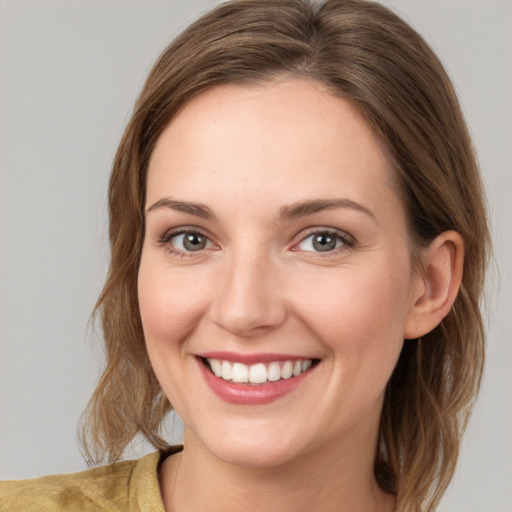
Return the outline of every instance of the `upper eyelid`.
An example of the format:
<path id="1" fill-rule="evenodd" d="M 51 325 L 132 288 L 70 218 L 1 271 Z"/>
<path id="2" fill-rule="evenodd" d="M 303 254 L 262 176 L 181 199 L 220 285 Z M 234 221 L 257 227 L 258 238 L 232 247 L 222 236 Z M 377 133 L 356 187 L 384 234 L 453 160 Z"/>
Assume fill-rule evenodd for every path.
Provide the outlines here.
<path id="1" fill-rule="evenodd" d="M 182 226 L 173 228 L 166 230 L 163 234 L 156 237 L 157 240 L 169 239 L 175 236 L 186 233 L 196 233 L 206 237 L 210 240 L 212 239 L 212 235 L 207 231 L 197 226 Z"/>
<path id="2" fill-rule="evenodd" d="M 300 241 L 302 241 L 311 236 L 311 235 L 325 233 L 336 235 L 343 239 L 349 240 L 353 243 L 357 242 L 356 241 L 355 237 L 349 233 L 343 230 L 337 228 L 327 227 L 313 227 L 305 229 L 306 233 L 304 233 L 304 229 L 301 233 L 296 236 L 301 236 Z"/>

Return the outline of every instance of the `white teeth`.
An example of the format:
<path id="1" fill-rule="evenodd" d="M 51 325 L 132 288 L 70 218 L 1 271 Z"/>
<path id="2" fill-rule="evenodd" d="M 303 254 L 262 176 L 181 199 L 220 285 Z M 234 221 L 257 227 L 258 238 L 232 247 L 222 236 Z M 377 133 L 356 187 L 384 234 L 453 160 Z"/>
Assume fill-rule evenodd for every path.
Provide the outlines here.
<path id="1" fill-rule="evenodd" d="M 249 382 L 254 383 L 263 383 L 267 381 L 267 369 L 263 363 L 258 363 L 260 364 L 251 365 L 249 371 Z"/>
<path id="2" fill-rule="evenodd" d="M 291 362 L 290 361 L 286 361 L 281 369 L 281 378 L 284 379 L 288 379 L 292 377 L 293 371 L 293 366 Z"/>
<path id="3" fill-rule="evenodd" d="M 268 380 L 272 382 L 274 381 L 278 381 L 281 377 L 281 373 L 280 366 L 278 362 L 273 362 L 269 364 L 268 371 Z"/>
<path id="4" fill-rule="evenodd" d="M 231 380 L 232 376 L 232 364 L 228 361 L 222 361 L 221 366 L 222 376 L 221 374 L 222 379 L 227 380 Z"/>
<path id="5" fill-rule="evenodd" d="M 222 370 L 221 363 L 219 360 L 213 359 L 209 359 L 209 361 L 211 368 L 213 372 L 217 377 L 221 377 L 222 375 Z"/>
<path id="6" fill-rule="evenodd" d="M 246 364 L 238 363 L 234 363 L 232 367 L 232 381 L 239 383 L 247 383 L 249 380 L 249 369 Z"/>
<path id="7" fill-rule="evenodd" d="M 311 360 L 304 360 L 302 363 L 301 368 L 303 373 L 305 371 L 311 366 L 312 362 Z"/>
<path id="8" fill-rule="evenodd" d="M 296 377 L 307 370 L 313 364 L 311 359 L 302 360 L 264 363 L 259 363 L 251 365 L 247 365 L 238 362 L 234 363 L 224 360 L 209 358 L 207 360 L 213 373 L 224 380 L 240 383 L 262 384 L 268 381 L 273 382 L 283 379 L 288 379 Z"/>

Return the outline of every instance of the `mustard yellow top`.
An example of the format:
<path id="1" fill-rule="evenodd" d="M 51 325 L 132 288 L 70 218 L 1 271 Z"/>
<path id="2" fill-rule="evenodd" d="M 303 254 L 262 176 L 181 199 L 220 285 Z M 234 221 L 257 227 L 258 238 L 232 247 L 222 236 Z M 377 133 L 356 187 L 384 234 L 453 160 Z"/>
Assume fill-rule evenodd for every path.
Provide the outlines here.
<path id="1" fill-rule="evenodd" d="M 159 488 L 157 471 L 159 463 L 168 456 L 181 450 L 181 447 L 174 447 L 166 452 L 156 452 L 145 456 L 138 460 L 125 461 L 90 469 L 79 473 L 49 476 L 26 480 L 0 482 L 0 512 L 90 512 L 94 511 L 111 512 L 165 512 Z"/>

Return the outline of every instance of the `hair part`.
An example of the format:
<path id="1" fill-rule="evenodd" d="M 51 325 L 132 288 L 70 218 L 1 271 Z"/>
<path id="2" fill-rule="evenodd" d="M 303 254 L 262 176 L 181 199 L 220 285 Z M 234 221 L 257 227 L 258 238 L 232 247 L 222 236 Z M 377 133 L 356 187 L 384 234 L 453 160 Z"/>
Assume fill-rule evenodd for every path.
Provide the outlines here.
<path id="1" fill-rule="evenodd" d="M 144 234 L 144 215 L 146 176 L 151 154 L 162 131 L 183 107 L 200 93 L 222 84 L 259 85 L 282 77 L 300 77 L 323 84 L 329 92 L 354 103 L 386 145 L 396 173 L 408 220 L 413 260 L 438 234 L 451 229 L 461 234 L 466 248 L 462 286 L 451 311 L 438 327 L 420 339 L 407 341 L 386 390 L 375 462 L 375 476 L 383 490 L 396 494 L 399 511 L 433 511 L 454 474 L 461 437 L 480 385 L 484 356 L 484 335 L 480 304 L 490 243 L 483 189 L 468 131 L 452 85 L 440 62 L 422 38 L 409 26 L 384 6 L 361 0 L 328 0 L 320 4 L 304 0 L 236 0 L 220 5 L 193 23 L 165 49 L 149 74 L 119 146 L 112 168 L 109 192 L 111 263 L 106 282 L 94 312 L 101 317 L 106 349 L 106 367 L 85 413 L 82 433 L 86 453 L 90 460 L 118 460 L 129 442 L 139 432 L 160 450 L 168 445 L 158 432 L 171 407 L 155 378 L 146 350 L 137 297 L 137 277 Z"/>

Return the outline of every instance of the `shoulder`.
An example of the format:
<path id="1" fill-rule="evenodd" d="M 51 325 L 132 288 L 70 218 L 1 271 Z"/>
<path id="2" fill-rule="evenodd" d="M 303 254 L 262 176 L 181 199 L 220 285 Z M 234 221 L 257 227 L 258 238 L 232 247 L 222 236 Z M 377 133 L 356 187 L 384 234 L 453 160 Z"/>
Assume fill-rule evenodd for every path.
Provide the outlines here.
<path id="1" fill-rule="evenodd" d="M 163 512 L 158 483 L 157 470 L 162 454 L 155 452 L 138 460 L 126 461 L 99 467 L 77 473 L 62 475 L 56 475 L 26 480 L 0 482 L 0 511 L 5 512 L 66 512 L 71 510 L 116 512 L 139 511 Z"/>
<path id="2" fill-rule="evenodd" d="M 50 511 L 54 512 L 72 510 L 103 510 L 120 511 L 127 510 L 130 477 L 138 461 L 126 461 L 91 469 L 77 473 L 62 475 L 55 475 L 26 480 L 0 482 L 0 509 L 7 512 L 24 511 Z"/>

